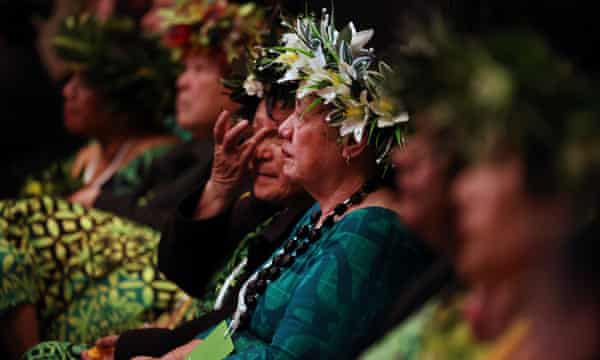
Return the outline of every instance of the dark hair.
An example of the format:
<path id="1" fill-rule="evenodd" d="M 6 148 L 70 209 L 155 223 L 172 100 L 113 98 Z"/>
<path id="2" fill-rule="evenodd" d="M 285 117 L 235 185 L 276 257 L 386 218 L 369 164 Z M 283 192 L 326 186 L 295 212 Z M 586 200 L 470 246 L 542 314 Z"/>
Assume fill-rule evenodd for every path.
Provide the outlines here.
<path id="1" fill-rule="evenodd" d="M 33 42 L 37 34 L 32 22 L 33 17 L 49 18 L 54 8 L 54 0 L 0 0 L 0 34 L 7 42 L 20 44 Z"/>
<path id="2" fill-rule="evenodd" d="M 600 304 L 600 222 L 597 217 L 579 228 L 575 235 L 565 243 L 565 254 L 568 284 L 573 286 L 578 295 Z"/>

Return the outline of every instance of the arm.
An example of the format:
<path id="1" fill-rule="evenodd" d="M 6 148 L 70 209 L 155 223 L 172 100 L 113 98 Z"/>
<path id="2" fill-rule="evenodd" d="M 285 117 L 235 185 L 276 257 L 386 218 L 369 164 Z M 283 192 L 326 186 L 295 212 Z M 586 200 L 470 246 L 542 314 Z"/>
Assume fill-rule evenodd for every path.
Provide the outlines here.
<path id="1" fill-rule="evenodd" d="M 163 230 L 158 253 L 158 266 L 168 279 L 172 281 L 189 294 L 195 297 L 200 297 L 203 293 L 205 285 L 212 275 L 216 267 L 232 246 L 228 233 L 228 224 L 230 223 L 231 209 L 227 209 L 221 214 L 211 219 L 200 221 L 194 219 L 197 202 L 203 191 L 203 187 L 186 198 L 168 220 Z"/>
<path id="2" fill-rule="evenodd" d="M 137 222 L 151 226 L 159 230 L 165 225 L 165 221 L 169 216 L 193 189 L 197 189 L 204 186 L 209 176 L 212 159 L 212 152 L 213 144 L 209 141 L 196 141 L 179 145 L 163 158 L 154 162 L 152 170 L 144 180 L 137 188 L 132 195 L 116 195 L 109 191 L 102 192 L 96 200 L 94 207 L 120 215 Z"/>

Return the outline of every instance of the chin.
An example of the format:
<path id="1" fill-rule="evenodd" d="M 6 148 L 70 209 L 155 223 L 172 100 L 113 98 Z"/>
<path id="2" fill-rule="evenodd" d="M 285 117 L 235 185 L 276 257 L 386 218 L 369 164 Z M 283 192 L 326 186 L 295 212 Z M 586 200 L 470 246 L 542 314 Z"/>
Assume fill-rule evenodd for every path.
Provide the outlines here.
<path id="1" fill-rule="evenodd" d="M 86 135 L 84 127 L 82 126 L 80 122 L 72 120 L 65 119 L 64 124 L 66 130 L 70 133 L 76 135 Z"/>

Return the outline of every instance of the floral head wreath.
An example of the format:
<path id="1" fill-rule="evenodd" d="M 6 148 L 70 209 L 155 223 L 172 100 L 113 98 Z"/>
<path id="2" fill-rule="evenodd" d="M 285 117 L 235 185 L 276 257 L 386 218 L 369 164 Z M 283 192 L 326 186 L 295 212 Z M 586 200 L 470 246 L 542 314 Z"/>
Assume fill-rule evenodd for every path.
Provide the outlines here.
<path id="1" fill-rule="evenodd" d="M 286 107 L 294 107 L 298 86 L 298 82 L 290 82 L 282 83 L 278 81 L 287 72 L 284 68 L 276 66 L 271 66 L 277 55 L 267 50 L 266 46 L 257 46 L 248 50 L 247 60 L 244 71 L 237 72 L 222 80 L 223 84 L 231 91 L 230 95 L 233 100 L 241 104 L 250 108 L 256 107 L 260 101 L 264 100 L 271 101 L 282 101 Z M 278 25 L 271 26 L 271 32 L 264 37 L 263 44 L 276 44 L 281 34 L 281 29 Z"/>
<path id="2" fill-rule="evenodd" d="M 539 170 L 543 161 L 550 174 L 540 173 L 544 186 L 556 186 L 560 189 L 590 195 L 597 192 L 597 182 L 600 178 L 600 95 L 597 87 L 571 63 L 554 51 L 542 37 L 528 30 L 518 29 L 507 30 L 481 37 L 468 37 L 452 32 L 441 19 L 437 18 L 429 25 L 416 25 L 398 59 L 398 70 L 395 82 L 397 96 L 401 96 L 413 113 L 424 113 L 437 124 L 454 127 L 461 152 L 472 161 L 490 154 L 499 146 L 507 146 L 519 152 L 534 172 Z"/>
<path id="3" fill-rule="evenodd" d="M 172 60 L 170 52 L 154 39 L 142 36 L 136 28 L 135 23 L 132 18 L 110 18 L 102 22 L 87 13 L 76 16 L 68 17 L 60 26 L 57 34 L 53 40 L 53 45 L 57 54 L 70 68 L 83 74 L 86 81 L 104 95 L 112 111 L 133 113 L 152 120 L 155 125 L 162 126 L 165 115 L 171 111 L 174 103 L 175 82 L 180 66 Z"/>
<path id="4" fill-rule="evenodd" d="M 266 49 L 273 59 L 263 65 L 277 67 L 283 74 L 277 83 L 299 82 L 297 98 L 302 99 L 308 96 L 316 97 L 309 109 L 322 104 L 330 105 L 334 107 L 325 120 L 332 126 L 339 127 L 339 134 L 342 141 L 352 139 L 358 143 L 366 136 L 376 151 L 378 164 L 382 162 L 388 155 L 394 143 L 402 143 L 406 124 L 409 118 L 407 113 L 398 111 L 397 102 L 386 96 L 382 85 L 390 69 L 385 63 L 376 61 L 373 49 L 364 49 L 374 34 L 373 30 L 357 32 L 352 22 L 341 31 L 335 29 L 334 19 L 324 8 L 320 21 L 312 15 L 297 17 L 295 27 L 284 20 L 283 25 L 291 31 L 283 35 L 281 45 Z"/>
<path id="5" fill-rule="evenodd" d="M 266 23 L 263 9 L 251 2 L 242 5 L 230 3 L 226 0 L 178 0 L 172 8 L 162 10 L 160 14 L 167 29 L 165 36 L 165 43 L 176 50 L 176 55 L 181 56 L 195 48 L 219 49 L 223 51 L 229 63 L 243 55 L 247 48 L 251 47 L 260 42 L 262 36 L 265 31 Z"/>

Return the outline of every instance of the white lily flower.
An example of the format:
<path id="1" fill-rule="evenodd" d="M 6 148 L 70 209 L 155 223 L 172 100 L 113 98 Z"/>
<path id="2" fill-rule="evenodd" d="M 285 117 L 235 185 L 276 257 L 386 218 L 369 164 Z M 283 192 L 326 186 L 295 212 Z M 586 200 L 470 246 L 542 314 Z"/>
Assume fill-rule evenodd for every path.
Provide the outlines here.
<path id="1" fill-rule="evenodd" d="M 248 96 L 256 96 L 262 99 L 264 95 L 264 87 L 263 83 L 256 79 L 256 77 L 252 74 L 245 80 L 243 86 Z"/>
<path id="2" fill-rule="evenodd" d="M 399 115 L 394 116 L 394 106 L 392 102 L 388 99 L 384 98 L 380 98 L 375 101 L 369 104 L 369 107 L 374 114 L 378 116 L 377 120 L 377 127 L 381 128 L 390 127 L 400 123 L 409 122 L 409 116 L 407 112 L 400 113 Z"/>
<path id="3" fill-rule="evenodd" d="M 344 137 L 348 135 L 352 135 L 357 143 L 361 142 L 365 127 L 366 127 L 366 121 L 361 118 L 355 117 L 357 118 L 350 118 L 343 121 L 340 127 L 340 137 Z"/>
<path id="4" fill-rule="evenodd" d="M 289 51 L 282 54 L 276 59 L 274 61 L 285 65 L 289 67 L 288 69 L 282 78 L 278 80 L 278 83 L 284 83 L 284 82 L 300 80 L 302 78 L 300 73 L 302 69 L 307 67 L 309 63 L 308 57 L 303 54 Z"/>
<path id="5" fill-rule="evenodd" d="M 343 78 L 339 76 L 339 74 L 333 71 L 322 68 L 312 69 L 308 70 L 312 72 L 306 80 L 305 85 L 300 88 L 298 92 L 298 97 L 302 98 L 309 94 L 315 93 L 324 100 L 325 104 L 329 104 L 339 97 L 346 98 L 350 97 L 351 90 L 350 86 L 351 83 L 346 83 Z M 329 84 L 323 87 L 322 83 Z"/>
<path id="6" fill-rule="evenodd" d="M 377 119 L 377 127 L 382 128 L 395 126 L 396 124 L 408 122 L 410 118 L 409 117 L 408 113 L 404 112 L 397 116 L 393 117 L 382 116 Z"/>
<path id="7" fill-rule="evenodd" d="M 352 33 L 352 37 L 350 45 L 352 52 L 353 56 L 357 56 L 362 53 L 365 49 L 364 48 L 367 43 L 373 38 L 374 34 L 374 30 L 370 29 L 358 32 L 357 33 L 356 29 L 354 25 L 351 21 L 349 24 Z"/>
<path id="8" fill-rule="evenodd" d="M 345 109 L 345 118 L 341 125 L 340 134 L 343 137 L 350 134 L 354 135 L 354 140 L 358 143 L 360 143 L 366 127 L 369 116 L 369 111 L 368 94 L 366 90 L 361 93 L 360 102 L 351 99 L 344 101 Z"/>
<path id="9" fill-rule="evenodd" d="M 282 41 L 285 47 L 290 48 L 295 48 L 304 49 L 305 47 L 304 43 L 301 40 L 295 33 L 287 33 L 282 36 Z"/>
<path id="10" fill-rule="evenodd" d="M 327 63 L 322 47 L 319 47 L 315 53 L 314 52 L 314 57 L 309 59 L 308 61 L 308 65 L 310 69 L 314 71 L 318 71 L 323 69 L 326 67 Z"/>

